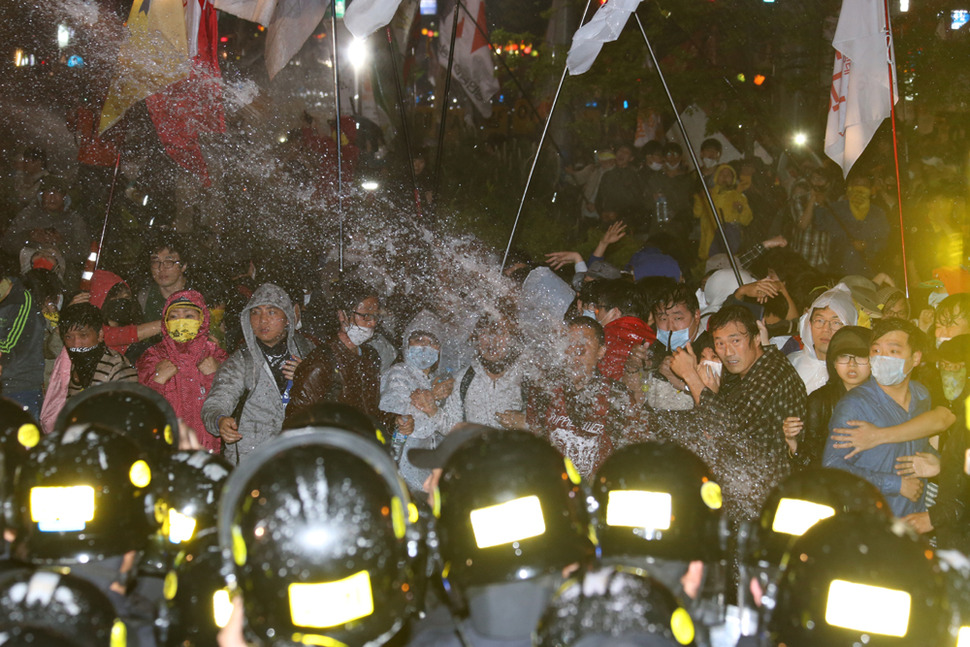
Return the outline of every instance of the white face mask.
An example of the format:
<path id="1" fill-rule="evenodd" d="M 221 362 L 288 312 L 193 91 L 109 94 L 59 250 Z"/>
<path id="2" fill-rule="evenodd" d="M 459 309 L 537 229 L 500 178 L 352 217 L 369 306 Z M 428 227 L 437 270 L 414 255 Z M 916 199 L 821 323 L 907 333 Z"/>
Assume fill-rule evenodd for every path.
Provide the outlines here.
<path id="1" fill-rule="evenodd" d="M 345 331 L 352 344 L 359 346 L 369 340 L 374 335 L 374 328 L 362 327 L 355 324 L 352 324 L 347 327 Z"/>
<path id="2" fill-rule="evenodd" d="M 651 170 L 655 171 L 659 171 L 664 167 L 663 163 L 657 162 L 651 162 L 653 163 L 648 163 L 648 168 Z"/>
<path id="3" fill-rule="evenodd" d="M 929 294 L 928 299 L 928 303 L 932 308 L 936 309 L 939 304 L 945 299 L 949 296 L 947 292 L 934 292 Z"/>
<path id="4" fill-rule="evenodd" d="M 883 355 L 872 355 L 870 359 L 871 374 L 878 384 L 882 386 L 894 386 L 900 384 L 906 377 L 908 373 L 905 369 L 905 359 Z"/>
<path id="5" fill-rule="evenodd" d="M 707 169 L 712 168 L 717 164 L 717 160 L 712 158 L 704 157 L 700 159 L 702 166 Z"/>

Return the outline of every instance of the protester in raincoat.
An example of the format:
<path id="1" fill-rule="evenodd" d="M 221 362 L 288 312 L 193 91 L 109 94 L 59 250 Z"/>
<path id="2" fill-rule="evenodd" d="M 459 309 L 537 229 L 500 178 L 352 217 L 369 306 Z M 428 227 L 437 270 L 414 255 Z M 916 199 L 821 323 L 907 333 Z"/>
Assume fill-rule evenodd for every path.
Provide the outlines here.
<path id="1" fill-rule="evenodd" d="M 193 429 L 199 441 L 206 450 L 216 453 L 221 445 L 219 439 L 206 432 L 201 415 L 203 404 L 211 388 L 217 368 L 228 358 L 228 354 L 209 338 L 210 314 L 201 294 L 193 290 L 178 291 L 169 297 L 163 310 L 162 341 L 149 348 L 139 359 L 136 365 L 140 382 L 161 394 L 172 406 L 180 419 Z"/>
<path id="2" fill-rule="evenodd" d="M 729 164 L 721 164 L 714 174 L 714 183 L 710 190 L 716 208 L 724 226 L 732 251 L 736 251 L 741 240 L 741 227 L 745 227 L 752 221 L 753 215 L 746 196 L 737 187 L 737 173 Z M 725 251 L 717 233 L 717 226 L 705 197 L 696 194 L 694 205 L 694 215 L 701 220 L 701 234 L 699 248 L 699 257 L 704 260 L 711 254 Z"/>

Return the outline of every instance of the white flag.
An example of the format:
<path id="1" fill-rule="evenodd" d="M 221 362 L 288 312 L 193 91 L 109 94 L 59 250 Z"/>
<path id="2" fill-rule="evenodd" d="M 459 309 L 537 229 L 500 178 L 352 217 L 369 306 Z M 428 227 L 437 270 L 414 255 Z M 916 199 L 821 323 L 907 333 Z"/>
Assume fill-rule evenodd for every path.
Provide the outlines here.
<path id="1" fill-rule="evenodd" d="M 358 39 L 365 39 L 373 32 L 389 24 L 393 18 L 402 0 L 353 0 L 346 9 L 344 16 L 344 23 L 348 30 Z"/>
<path id="2" fill-rule="evenodd" d="M 494 74 L 494 65 L 487 35 L 485 7 L 484 0 L 461 0 L 465 8 L 459 11 L 453 66 L 453 75 L 471 100 L 477 110 L 486 118 L 491 116 L 492 110 L 490 99 L 500 89 L 500 85 Z M 448 17 L 441 22 L 438 58 L 443 66 L 447 66 L 453 15 L 450 11 Z"/>
<path id="3" fill-rule="evenodd" d="M 615 41 L 619 36 L 630 16 L 637 8 L 642 0 L 609 0 L 599 7 L 591 20 L 575 32 L 567 58 L 567 64 L 570 74 L 576 75 L 584 73 L 592 66 L 604 43 Z"/>
<path id="4" fill-rule="evenodd" d="M 841 166 L 845 176 L 863 152 L 883 120 L 891 114 L 890 83 L 891 77 L 893 102 L 898 100 L 895 65 L 891 32 L 888 28 L 883 0 L 844 0 L 833 43 L 836 52 L 825 141 L 825 154 Z"/>

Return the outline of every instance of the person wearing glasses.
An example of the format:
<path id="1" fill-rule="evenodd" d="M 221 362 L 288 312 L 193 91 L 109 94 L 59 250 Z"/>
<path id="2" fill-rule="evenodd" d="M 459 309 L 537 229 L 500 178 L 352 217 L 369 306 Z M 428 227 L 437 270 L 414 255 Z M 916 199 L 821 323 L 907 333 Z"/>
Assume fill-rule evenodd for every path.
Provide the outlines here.
<path id="1" fill-rule="evenodd" d="M 138 299 L 146 322 L 162 320 L 162 312 L 169 297 L 177 292 L 191 288 L 186 273 L 189 266 L 189 258 L 187 245 L 174 236 L 160 238 L 151 248 L 149 264 L 154 285 L 148 284 L 140 291 Z"/>
<path id="2" fill-rule="evenodd" d="M 840 283 L 817 298 L 800 322 L 800 331 L 803 349 L 789 355 L 788 358 L 805 384 L 807 393 L 810 394 L 825 384 L 830 379 L 826 363 L 828 348 L 835 333 L 844 326 L 856 326 L 858 319 L 858 313 L 853 302 L 849 288 L 845 284 Z"/>
<path id="3" fill-rule="evenodd" d="M 345 280 L 336 289 L 336 310 L 334 315 L 339 325 L 338 330 L 315 349 L 297 369 L 293 379 L 291 400 L 286 410 L 287 422 L 317 402 L 338 402 L 356 407 L 377 420 L 383 419 L 379 408 L 380 390 L 380 358 L 376 349 L 365 343 L 372 338 L 380 317 L 381 305 L 376 289 L 357 281 Z"/>

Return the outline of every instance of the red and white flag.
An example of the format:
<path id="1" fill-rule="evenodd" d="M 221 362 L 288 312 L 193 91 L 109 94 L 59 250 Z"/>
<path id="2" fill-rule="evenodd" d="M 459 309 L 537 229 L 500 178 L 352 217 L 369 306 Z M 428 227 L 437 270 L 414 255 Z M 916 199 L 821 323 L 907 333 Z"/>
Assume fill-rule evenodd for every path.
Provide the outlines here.
<path id="1" fill-rule="evenodd" d="M 484 0 L 463 0 L 464 9 L 459 11 L 453 66 L 453 75 L 471 100 L 477 110 L 485 117 L 490 117 L 492 110 L 490 99 L 498 92 L 500 85 L 494 74 L 494 66 L 487 36 L 487 26 Z M 447 65 L 453 20 L 453 13 L 449 12 L 441 24 L 438 57 L 443 66 Z M 477 17 L 473 21 L 469 16 Z"/>
<path id="2" fill-rule="evenodd" d="M 887 23 L 887 15 L 884 0 L 844 0 L 833 43 L 836 52 L 825 140 L 825 154 L 841 166 L 845 176 L 863 152 L 883 120 L 891 114 L 891 107 L 898 97 L 892 35 Z"/>
<path id="3" fill-rule="evenodd" d="M 210 0 L 184 0 L 185 20 L 188 48 L 192 66 L 189 77 L 168 86 L 162 91 L 146 97 L 146 106 L 167 154 L 181 166 L 199 177 L 207 186 L 210 182 L 206 163 L 199 144 L 199 133 L 224 133 L 225 127 L 221 75 L 218 62 L 218 38 L 216 9 Z"/>

